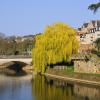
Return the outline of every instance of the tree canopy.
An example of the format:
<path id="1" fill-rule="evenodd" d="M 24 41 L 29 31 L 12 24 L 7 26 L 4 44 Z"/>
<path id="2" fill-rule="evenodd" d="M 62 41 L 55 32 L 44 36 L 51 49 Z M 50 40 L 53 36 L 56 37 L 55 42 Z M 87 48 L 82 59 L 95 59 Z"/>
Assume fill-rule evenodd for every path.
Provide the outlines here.
<path id="1" fill-rule="evenodd" d="M 92 10 L 94 13 L 100 8 L 100 2 L 97 3 L 89 5 L 88 9 Z"/>
<path id="2" fill-rule="evenodd" d="M 32 57 L 33 55 L 33 60 L 34 70 L 37 72 L 42 72 L 42 73 L 44 72 L 47 65 L 52 64 L 56 64 L 56 63 L 65 61 L 65 62 L 70 60 L 72 55 L 73 54 L 77 53 L 78 49 L 78 42 L 76 38 L 76 30 L 63 23 L 56 23 L 50 26 L 47 26 L 43 34 L 39 35 L 36 36 L 36 40 L 35 47 L 32 52 L 33 52 Z"/>

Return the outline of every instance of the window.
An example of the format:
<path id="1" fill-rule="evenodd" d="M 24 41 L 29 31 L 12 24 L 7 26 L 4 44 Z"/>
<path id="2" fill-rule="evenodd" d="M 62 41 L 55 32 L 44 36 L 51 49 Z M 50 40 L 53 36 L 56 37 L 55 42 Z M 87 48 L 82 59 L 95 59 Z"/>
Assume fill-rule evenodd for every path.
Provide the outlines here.
<path id="1" fill-rule="evenodd" d="M 96 28 L 93 29 L 95 33 L 96 29 Z"/>
<path id="2" fill-rule="evenodd" d="M 96 28 L 96 31 L 98 31 L 98 28 Z"/>
<path id="3" fill-rule="evenodd" d="M 91 33 L 94 33 L 94 30 L 92 28 Z"/>
<path id="4" fill-rule="evenodd" d="M 93 33 L 95 33 L 95 27 L 93 30 Z"/>

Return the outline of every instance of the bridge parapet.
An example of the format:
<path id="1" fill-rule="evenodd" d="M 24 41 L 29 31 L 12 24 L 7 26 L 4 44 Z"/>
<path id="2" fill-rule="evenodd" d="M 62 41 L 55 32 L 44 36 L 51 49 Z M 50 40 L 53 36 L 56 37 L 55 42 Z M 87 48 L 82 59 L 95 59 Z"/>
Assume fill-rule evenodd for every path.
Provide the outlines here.
<path id="1" fill-rule="evenodd" d="M 15 61 L 23 62 L 29 65 L 31 64 L 32 60 L 32 58 L 3 58 L 1 59 L 0 60 L 0 65 L 3 65 L 5 63 Z"/>
<path id="2" fill-rule="evenodd" d="M 24 58 L 33 58 L 29 55 L 0 55 L 0 59 L 11 59 Z"/>

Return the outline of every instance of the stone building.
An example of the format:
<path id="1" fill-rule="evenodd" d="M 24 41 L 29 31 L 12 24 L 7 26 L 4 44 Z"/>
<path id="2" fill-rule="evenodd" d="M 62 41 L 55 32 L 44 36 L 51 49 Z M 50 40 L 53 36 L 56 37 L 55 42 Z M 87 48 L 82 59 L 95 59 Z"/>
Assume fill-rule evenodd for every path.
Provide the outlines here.
<path id="1" fill-rule="evenodd" d="M 33 46 L 33 41 L 31 42 L 29 42 L 26 47 L 27 48 L 24 48 L 23 54 L 26 55 L 31 56 L 32 55 L 32 51 L 34 44 Z"/>
<path id="2" fill-rule="evenodd" d="M 93 47 L 94 49 L 94 44 L 93 44 L 96 39 L 100 38 L 100 20 L 94 20 L 92 21 L 88 22 L 90 23 L 84 23 L 81 28 L 78 28 L 77 37 L 80 43 L 80 50 L 78 51 L 83 52 L 84 52 L 84 50 L 88 51 L 92 49 Z"/>
<path id="3" fill-rule="evenodd" d="M 80 57 L 78 57 L 74 59 L 74 72 L 83 73 L 87 73 L 100 74 L 100 58 L 96 58 L 96 57 L 89 58 L 86 56 L 82 57 L 78 58 Z"/>

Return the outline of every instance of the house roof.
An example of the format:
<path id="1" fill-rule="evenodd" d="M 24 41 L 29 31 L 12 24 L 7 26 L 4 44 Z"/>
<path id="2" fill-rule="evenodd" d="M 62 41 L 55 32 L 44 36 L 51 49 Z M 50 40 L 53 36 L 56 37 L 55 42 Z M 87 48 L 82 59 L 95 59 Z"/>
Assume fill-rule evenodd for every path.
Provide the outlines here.
<path id="1" fill-rule="evenodd" d="M 85 29 L 86 28 L 88 27 L 88 23 L 84 23 L 83 25 Z"/>
<path id="2" fill-rule="evenodd" d="M 100 20 L 97 20 L 97 27 L 100 27 Z"/>

